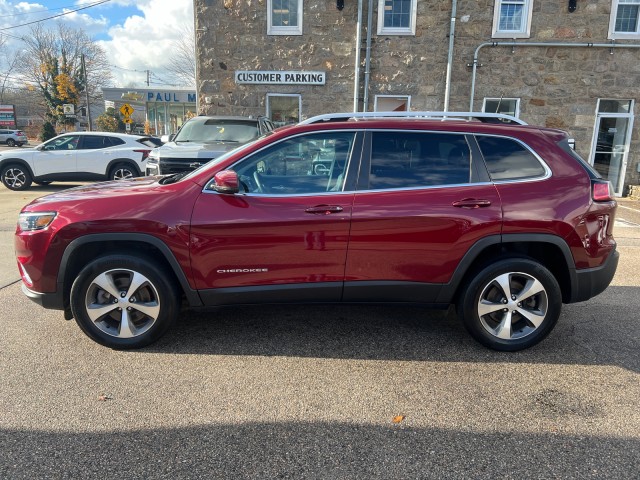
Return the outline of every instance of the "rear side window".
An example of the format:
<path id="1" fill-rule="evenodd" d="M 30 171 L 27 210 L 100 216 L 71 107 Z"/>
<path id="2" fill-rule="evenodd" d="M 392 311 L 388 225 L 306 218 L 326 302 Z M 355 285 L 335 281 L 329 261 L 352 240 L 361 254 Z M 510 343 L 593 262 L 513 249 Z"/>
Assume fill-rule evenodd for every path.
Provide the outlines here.
<path id="1" fill-rule="evenodd" d="M 80 149 L 100 149 L 111 146 L 108 142 L 105 144 L 106 137 L 98 136 L 92 136 L 86 135 L 88 136 L 83 136 L 81 145 Z"/>
<path id="2" fill-rule="evenodd" d="M 105 141 L 106 146 L 115 146 L 125 144 L 125 141 L 117 137 L 106 137 L 106 143 Z"/>
<path id="3" fill-rule="evenodd" d="M 545 169 L 533 153 L 520 143 L 513 139 L 501 137 L 485 136 L 477 136 L 476 138 L 484 158 L 492 180 L 517 180 L 544 176 Z"/>
<path id="4" fill-rule="evenodd" d="M 391 189 L 410 188 L 470 183 L 471 159 L 470 150 L 463 134 L 447 134 L 432 132 L 372 132 L 370 177 L 369 175 L 369 189 Z"/>

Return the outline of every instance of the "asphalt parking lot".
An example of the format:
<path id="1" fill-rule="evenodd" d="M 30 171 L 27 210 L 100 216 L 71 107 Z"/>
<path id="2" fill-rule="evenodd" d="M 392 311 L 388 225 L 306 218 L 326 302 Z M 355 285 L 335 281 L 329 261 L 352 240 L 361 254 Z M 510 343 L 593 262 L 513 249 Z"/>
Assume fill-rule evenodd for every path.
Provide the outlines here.
<path id="1" fill-rule="evenodd" d="M 591 301 L 565 306 L 558 326 L 544 342 L 527 351 L 508 354 L 490 351 L 473 342 L 451 313 L 431 312 L 415 307 L 346 306 L 296 306 L 232 307 L 204 312 L 183 312 L 179 322 L 161 341 L 141 351 L 119 352 L 100 347 L 84 336 L 74 322 L 64 321 L 60 312 L 46 311 L 22 296 L 13 257 L 12 237 L 19 208 L 30 199 L 71 184 L 34 188 L 26 192 L 10 192 L 0 185 L 0 306 L 0 478 L 307 478 L 330 479 L 375 478 L 595 478 L 640 479 L 640 322 L 640 204 L 622 199 L 615 231 L 622 259 L 612 286 Z"/>

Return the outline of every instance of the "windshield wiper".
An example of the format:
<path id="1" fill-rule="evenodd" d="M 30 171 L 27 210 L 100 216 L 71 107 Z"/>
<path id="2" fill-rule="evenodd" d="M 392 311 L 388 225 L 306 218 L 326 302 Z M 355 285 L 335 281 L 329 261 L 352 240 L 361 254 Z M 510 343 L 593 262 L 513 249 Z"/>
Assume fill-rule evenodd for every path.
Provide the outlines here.
<path id="1" fill-rule="evenodd" d="M 186 171 L 184 172 L 176 173 L 176 174 L 163 178 L 159 181 L 160 184 L 165 185 L 174 183 L 181 179 L 190 173 L 192 173 L 190 171 Z"/>

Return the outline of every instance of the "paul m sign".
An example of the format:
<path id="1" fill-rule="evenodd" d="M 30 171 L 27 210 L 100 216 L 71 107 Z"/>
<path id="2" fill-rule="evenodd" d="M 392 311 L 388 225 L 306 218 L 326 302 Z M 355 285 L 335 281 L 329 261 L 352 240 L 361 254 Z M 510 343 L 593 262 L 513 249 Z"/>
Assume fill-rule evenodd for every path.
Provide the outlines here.
<path id="1" fill-rule="evenodd" d="M 315 71 L 306 72 L 304 71 L 235 71 L 235 80 L 236 84 L 275 84 L 308 85 L 325 85 L 325 72 Z"/>
<path id="2" fill-rule="evenodd" d="M 196 94 L 180 91 L 146 91 L 146 97 L 147 102 L 168 102 L 191 103 L 196 103 Z"/>

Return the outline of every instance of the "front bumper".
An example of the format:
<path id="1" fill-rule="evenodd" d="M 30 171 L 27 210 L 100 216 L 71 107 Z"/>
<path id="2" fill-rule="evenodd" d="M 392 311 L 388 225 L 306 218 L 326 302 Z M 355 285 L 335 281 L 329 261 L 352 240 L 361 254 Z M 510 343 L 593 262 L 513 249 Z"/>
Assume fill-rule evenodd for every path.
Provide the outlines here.
<path id="1" fill-rule="evenodd" d="M 25 295 L 30 299 L 43 307 L 48 309 L 61 310 L 65 310 L 64 300 L 61 292 L 48 293 L 44 293 L 36 292 L 31 290 L 22 282 L 22 290 Z"/>

